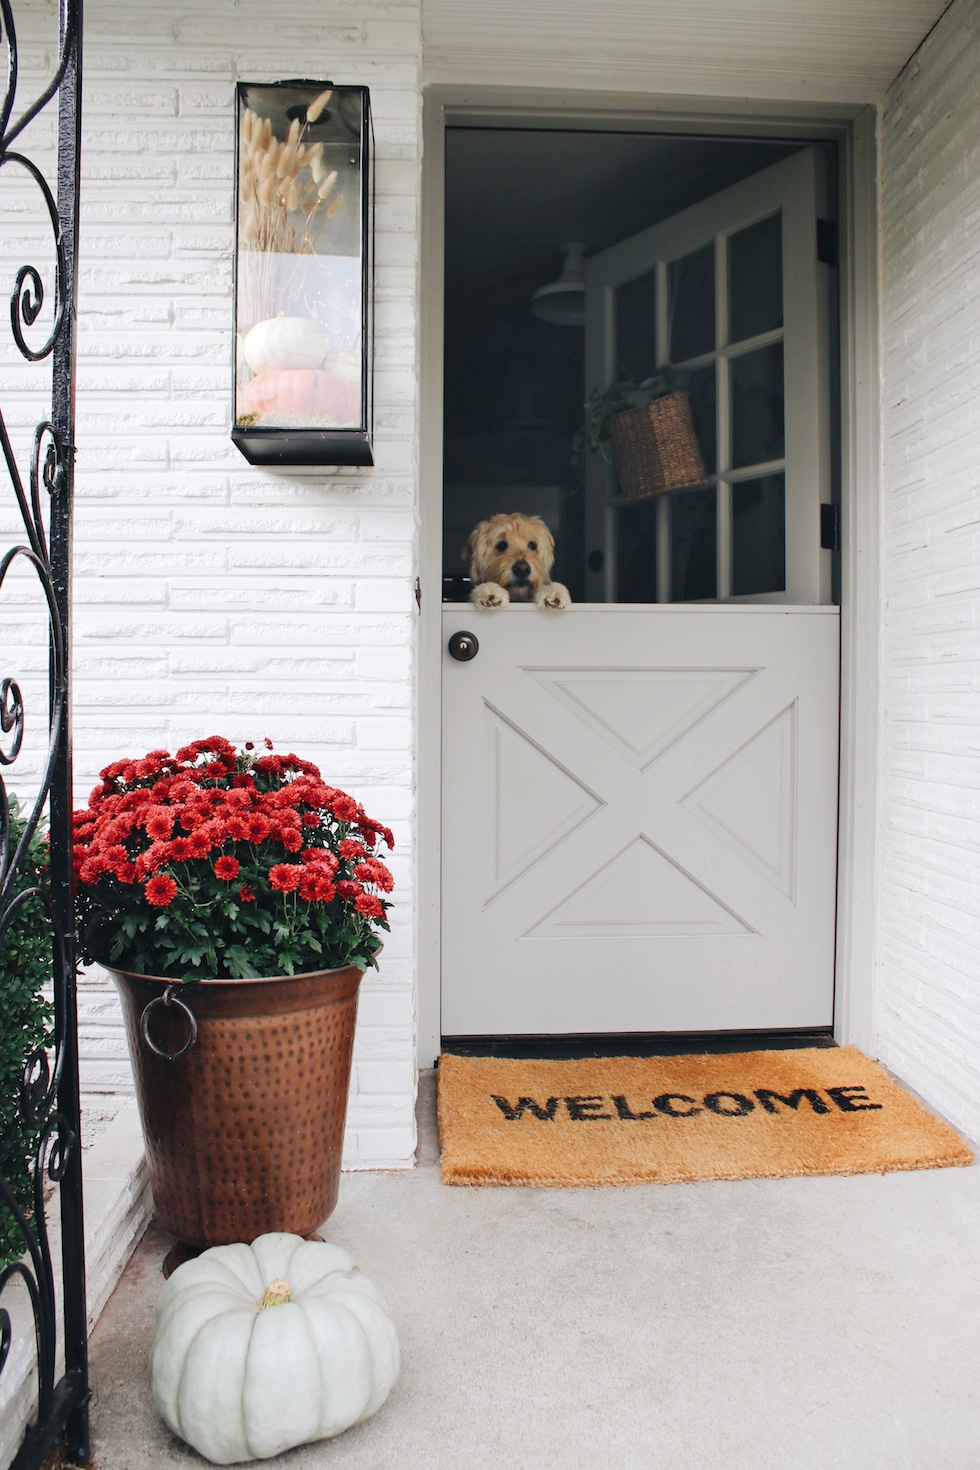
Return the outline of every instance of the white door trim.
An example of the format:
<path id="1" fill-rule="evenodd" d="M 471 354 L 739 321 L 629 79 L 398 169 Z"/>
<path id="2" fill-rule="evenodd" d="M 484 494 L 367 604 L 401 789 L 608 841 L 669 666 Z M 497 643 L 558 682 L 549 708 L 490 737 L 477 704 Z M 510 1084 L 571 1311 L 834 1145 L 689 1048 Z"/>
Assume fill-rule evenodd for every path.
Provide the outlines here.
<path id="1" fill-rule="evenodd" d="M 447 117 L 490 126 L 623 128 L 835 140 L 841 146 L 841 398 L 842 599 L 840 804 L 835 1029 L 837 1040 L 873 1052 L 880 715 L 879 688 L 880 604 L 880 391 L 877 336 L 877 221 L 876 114 L 874 108 L 627 96 L 438 85 L 424 93 L 420 289 L 420 504 L 419 572 L 421 588 L 416 715 L 418 735 L 418 913 L 416 962 L 418 1066 L 431 1066 L 440 1049 L 440 959 L 441 633 L 444 197 L 445 129 Z"/>

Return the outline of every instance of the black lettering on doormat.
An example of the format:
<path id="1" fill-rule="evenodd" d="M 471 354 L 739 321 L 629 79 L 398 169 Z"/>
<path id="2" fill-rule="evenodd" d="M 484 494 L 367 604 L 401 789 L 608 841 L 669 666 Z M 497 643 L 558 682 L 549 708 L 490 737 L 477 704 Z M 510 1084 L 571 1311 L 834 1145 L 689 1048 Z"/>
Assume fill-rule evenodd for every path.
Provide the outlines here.
<path id="1" fill-rule="evenodd" d="M 615 1106 L 619 1119 L 625 1121 L 651 1120 L 657 1116 L 655 1112 L 643 1112 L 635 1113 L 630 1109 L 625 1095 L 614 1095 L 611 1100 Z"/>
<path id="2" fill-rule="evenodd" d="M 829 1087 L 825 1089 L 841 1111 L 848 1112 L 870 1110 L 881 1110 L 883 1106 L 870 1101 L 863 1086 Z M 847 1094 L 854 1094 L 853 1098 Z"/>
<path id="3" fill-rule="evenodd" d="M 625 1094 L 612 1095 L 609 1100 L 615 1108 L 615 1116 L 620 1121 L 642 1121 L 654 1119 L 658 1114 L 673 1118 L 698 1117 L 706 1110 L 718 1117 L 743 1117 L 755 1111 L 757 1101 L 765 1113 L 779 1117 L 782 1108 L 798 1113 L 804 1100 L 815 1115 L 827 1115 L 833 1111 L 816 1088 L 799 1088 L 784 1094 L 765 1088 L 755 1089 L 752 1096 L 732 1091 L 717 1091 L 704 1095 L 701 1106 L 695 1098 L 685 1094 L 671 1093 L 660 1094 L 652 1100 L 655 1112 L 633 1110 Z M 544 1106 L 531 1097 L 521 1096 L 513 1106 L 504 1097 L 492 1094 L 492 1098 L 507 1121 L 519 1121 L 526 1115 L 541 1121 L 555 1121 L 559 1101 L 564 1101 L 570 1120 L 575 1122 L 614 1121 L 613 1114 L 602 1110 L 607 1101 L 604 1096 L 549 1097 Z M 871 1102 L 863 1084 L 824 1088 L 826 1093 L 842 1113 L 882 1110 L 883 1105 Z"/>
<path id="4" fill-rule="evenodd" d="M 611 1114 L 598 1111 L 602 1106 L 604 1099 L 600 1096 L 577 1096 L 564 1099 L 570 1118 L 574 1121 L 588 1121 L 611 1120 Z"/>
<path id="5" fill-rule="evenodd" d="M 542 1108 L 532 1097 L 520 1097 L 516 1107 L 512 1107 L 504 1098 L 497 1095 L 492 1095 L 494 1101 L 508 1121 L 520 1120 L 526 1111 L 541 1121 L 550 1121 L 554 1120 L 559 1099 L 555 1097 L 549 1098 L 546 1106 Z"/>
<path id="6" fill-rule="evenodd" d="M 653 1100 L 654 1107 L 660 1112 L 668 1116 L 677 1118 L 697 1116 L 704 1110 L 696 1106 L 694 1099 L 686 1095 L 669 1093 L 656 1096 Z M 674 1101 L 690 1104 L 690 1108 L 682 1111 L 677 1111 L 672 1105 Z"/>
<path id="7" fill-rule="evenodd" d="M 718 1116 L 727 1117 L 737 1117 L 746 1115 L 754 1110 L 755 1104 L 751 1099 L 742 1094 L 730 1092 L 715 1092 L 704 1096 L 704 1103 L 707 1108 Z M 727 1099 L 734 1106 L 722 1106 L 722 1099 Z"/>
<path id="8" fill-rule="evenodd" d="M 785 1096 L 768 1089 L 757 1089 L 754 1094 L 765 1111 L 771 1114 L 779 1114 L 778 1103 L 797 1111 L 803 1098 L 809 1102 L 814 1113 L 826 1114 L 831 1111 L 816 1089 L 800 1088 Z"/>

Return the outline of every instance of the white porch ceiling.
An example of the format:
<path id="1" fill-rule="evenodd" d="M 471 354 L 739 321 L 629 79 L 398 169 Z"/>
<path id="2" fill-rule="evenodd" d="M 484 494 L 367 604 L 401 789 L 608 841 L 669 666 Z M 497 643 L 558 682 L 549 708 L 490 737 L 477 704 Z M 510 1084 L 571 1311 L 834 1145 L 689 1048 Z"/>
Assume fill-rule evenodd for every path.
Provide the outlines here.
<path id="1" fill-rule="evenodd" d="M 429 82 L 602 89 L 639 92 L 859 103 L 873 102 L 883 93 L 946 7 L 949 0 L 604 0 L 423 0 L 424 73 Z"/>

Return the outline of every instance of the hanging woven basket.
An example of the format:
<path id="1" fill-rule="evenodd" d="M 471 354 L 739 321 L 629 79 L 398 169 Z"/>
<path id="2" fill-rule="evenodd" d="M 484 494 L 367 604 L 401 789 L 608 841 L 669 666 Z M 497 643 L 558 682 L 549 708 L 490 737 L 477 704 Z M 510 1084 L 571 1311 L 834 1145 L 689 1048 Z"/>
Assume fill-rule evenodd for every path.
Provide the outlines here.
<path id="1" fill-rule="evenodd" d="M 611 420 L 609 430 L 616 470 L 623 495 L 629 501 L 698 487 L 706 483 L 707 477 L 693 422 L 688 393 L 676 391 L 655 399 L 645 407 L 626 410 Z"/>

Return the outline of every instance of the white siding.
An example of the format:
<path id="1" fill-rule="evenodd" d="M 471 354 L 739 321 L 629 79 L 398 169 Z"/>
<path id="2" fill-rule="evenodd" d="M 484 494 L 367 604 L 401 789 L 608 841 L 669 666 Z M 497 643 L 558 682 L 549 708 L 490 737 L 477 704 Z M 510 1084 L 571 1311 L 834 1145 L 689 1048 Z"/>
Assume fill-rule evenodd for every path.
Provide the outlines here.
<path id="1" fill-rule="evenodd" d="M 980 9 L 970 0 L 958 0 L 884 99 L 880 127 L 885 479 L 884 582 L 886 597 L 884 642 L 885 716 L 878 1033 L 881 1058 L 973 1136 L 980 1137 L 980 117 L 976 89 L 980 63 Z"/>
<path id="2" fill-rule="evenodd" d="M 396 905 L 380 973 L 370 973 L 363 984 L 345 1158 L 352 1167 L 407 1164 L 414 1148 L 413 863 L 412 704 L 414 597 L 420 20 L 416 1 L 215 0 L 177 8 L 88 0 L 85 17 L 82 222 L 80 260 L 75 606 L 75 762 L 81 798 L 107 760 L 217 732 L 236 740 L 269 736 L 280 751 L 297 750 L 396 831 Z M 370 85 L 377 150 L 376 469 L 274 472 L 251 468 L 230 441 L 235 82 L 308 76 Z M 113 987 L 94 974 L 83 982 L 81 1026 L 82 1083 L 94 1131 L 131 1084 Z M 34 76 L 50 59 L 40 40 L 55 8 L 40 0 L 29 8 L 27 60 Z M 36 628 L 23 668 L 44 662 Z"/>
<path id="3" fill-rule="evenodd" d="M 607 89 L 618 92 L 821 101 L 872 102 L 878 98 L 942 11 L 947 0 L 750 0 L 605 0 L 422 0 L 426 80 L 517 86 Z"/>

